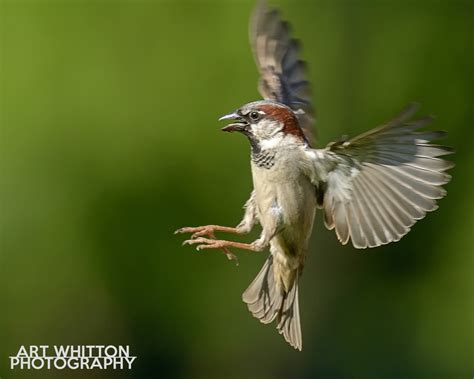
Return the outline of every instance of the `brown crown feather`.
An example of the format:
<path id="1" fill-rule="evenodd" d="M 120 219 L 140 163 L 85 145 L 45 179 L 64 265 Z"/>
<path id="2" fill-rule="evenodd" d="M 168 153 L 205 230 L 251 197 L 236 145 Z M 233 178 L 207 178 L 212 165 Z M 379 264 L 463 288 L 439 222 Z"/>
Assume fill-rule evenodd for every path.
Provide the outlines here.
<path id="1" fill-rule="evenodd" d="M 261 105 L 259 108 L 270 118 L 283 124 L 283 133 L 293 135 L 297 137 L 306 142 L 307 142 L 306 138 L 302 130 L 299 125 L 297 117 L 291 109 L 286 107 L 273 105 Z"/>

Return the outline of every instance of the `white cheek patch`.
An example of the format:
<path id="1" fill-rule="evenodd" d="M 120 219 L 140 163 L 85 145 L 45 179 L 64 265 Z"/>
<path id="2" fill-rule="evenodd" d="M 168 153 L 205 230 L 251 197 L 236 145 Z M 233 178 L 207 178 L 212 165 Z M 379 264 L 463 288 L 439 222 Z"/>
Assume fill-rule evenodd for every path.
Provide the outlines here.
<path id="1" fill-rule="evenodd" d="M 262 149 L 270 149 L 287 145 L 297 144 L 301 141 L 296 137 L 292 135 L 286 135 L 282 132 L 278 130 L 277 134 L 269 138 L 260 141 L 260 145 Z"/>
<path id="2" fill-rule="evenodd" d="M 256 124 L 252 124 L 251 127 L 253 134 L 261 140 L 265 139 L 269 139 L 275 136 L 281 132 L 284 124 L 277 122 L 264 119 Z"/>
<path id="3" fill-rule="evenodd" d="M 261 140 L 260 145 L 262 149 L 271 149 L 276 147 L 280 144 L 283 139 L 283 135 L 284 134 L 280 133 L 268 139 L 265 139 Z"/>

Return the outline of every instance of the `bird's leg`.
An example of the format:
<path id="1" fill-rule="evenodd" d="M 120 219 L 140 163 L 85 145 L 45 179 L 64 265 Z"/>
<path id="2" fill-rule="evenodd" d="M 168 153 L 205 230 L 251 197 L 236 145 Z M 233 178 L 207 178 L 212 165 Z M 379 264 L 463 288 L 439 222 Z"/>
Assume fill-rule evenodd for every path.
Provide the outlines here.
<path id="1" fill-rule="evenodd" d="M 189 239 L 183 242 L 183 245 L 198 245 L 195 250 L 214 249 L 223 249 L 229 259 L 237 259 L 234 254 L 230 253 L 227 249 L 231 247 L 258 252 L 263 251 L 268 245 L 271 239 L 275 234 L 278 231 L 276 222 L 271 228 L 266 230 L 264 229 L 258 239 L 251 243 L 243 243 L 225 240 L 217 240 L 212 232 L 209 238 L 197 237 Z"/>
<path id="2" fill-rule="evenodd" d="M 190 240 L 184 242 L 184 244 L 204 243 L 204 241 L 215 241 L 219 243 L 204 245 L 202 246 L 210 246 L 201 248 L 218 248 L 222 249 L 229 260 L 235 260 L 238 266 L 238 263 L 237 257 L 227 248 L 230 247 L 246 248 L 242 246 L 250 246 L 250 244 L 246 244 L 233 242 L 217 240 L 214 233 L 215 231 L 236 234 L 245 234 L 250 232 L 254 225 L 257 219 L 255 200 L 255 193 L 252 192 L 251 196 L 244 206 L 245 212 L 244 217 L 237 227 L 231 227 L 215 225 L 210 225 L 195 227 L 187 227 L 181 228 L 175 231 L 175 234 L 189 233 L 193 233 Z M 229 242 L 230 245 L 221 244 L 223 242 Z M 209 237 L 209 239 L 205 238 L 201 238 L 205 236 Z"/>
<path id="3" fill-rule="evenodd" d="M 191 240 L 199 237 L 206 236 L 213 238 L 216 238 L 213 235 L 215 231 L 236 234 L 241 234 L 245 232 L 238 227 L 229 227 L 217 225 L 204 225 L 206 226 L 190 227 L 184 227 L 179 229 L 175 231 L 175 234 L 192 233 Z"/>
<path id="4" fill-rule="evenodd" d="M 195 240 L 203 236 L 207 236 L 212 239 L 216 241 L 216 237 L 213 231 L 220 231 L 229 233 L 240 234 L 244 232 L 238 227 L 234 228 L 230 227 L 215 225 L 205 225 L 207 226 L 191 227 L 184 227 L 179 229 L 175 231 L 175 234 L 189 233 L 193 233 L 191 240 Z M 237 266 L 239 264 L 237 256 L 230 251 L 227 247 L 221 247 L 224 253 L 229 260 L 234 260 Z"/>
<path id="5" fill-rule="evenodd" d="M 192 233 L 191 240 L 199 237 L 207 236 L 215 239 L 213 233 L 217 231 L 222 232 L 236 234 L 245 234 L 250 232 L 253 227 L 255 223 L 257 218 L 255 200 L 255 194 L 253 191 L 251 195 L 244 207 L 245 211 L 244 217 L 237 227 L 231 227 L 216 225 L 210 225 L 195 227 L 184 227 L 179 229 L 175 231 L 175 234 Z"/>
<path id="6" fill-rule="evenodd" d="M 262 251 L 266 245 L 266 240 L 263 244 L 261 238 L 260 238 L 252 243 L 243 243 L 232 241 L 211 239 L 200 237 L 195 238 L 187 240 L 183 242 L 183 245 L 193 245 L 198 244 L 195 250 L 214 249 L 219 249 L 231 247 L 258 252 Z"/>
<path id="7" fill-rule="evenodd" d="M 252 228 L 254 223 L 254 217 L 250 218 L 247 214 L 247 211 L 246 215 L 240 224 L 236 227 L 231 227 L 216 225 L 209 225 L 197 227 L 187 227 L 181 228 L 175 231 L 175 234 L 189 233 L 193 233 L 190 240 L 186 241 L 185 240 L 185 244 L 193 244 L 189 241 L 197 241 L 196 243 L 201 240 L 208 240 L 206 241 L 214 240 L 218 241 L 214 233 L 216 231 L 229 233 L 236 234 L 245 234 L 249 232 Z M 238 261 L 237 256 L 230 251 L 227 246 L 221 246 L 221 248 L 229 260 L 234 260 L 238 266 Z M 210 239 L 202 238 L 204 236 L 210 237 Z M 212 248 L 218 248 L 217 246 Z"/>

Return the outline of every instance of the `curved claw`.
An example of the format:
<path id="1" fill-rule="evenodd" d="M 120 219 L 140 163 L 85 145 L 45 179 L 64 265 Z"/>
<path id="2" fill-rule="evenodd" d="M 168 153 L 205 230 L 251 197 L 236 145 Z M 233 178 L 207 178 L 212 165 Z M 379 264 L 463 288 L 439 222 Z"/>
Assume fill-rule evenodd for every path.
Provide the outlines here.
<path id="1" fill-rule="evenodd" d="M 175 236 L 177 234 L 192 233 L 196 231 L 196 229 L 199 229 L 199 227 L 183 227 L 178 229 L 174 232 Z"/>
<path id="2" fill-rule="evenodd" d="M 199 238 L 185 240 L 182 244 L 183 246 L 186 245 L 191 245 L 200 243 L 201 244 L 209 244 L 214 240 L 199 237 Z"/>
<path id="3" fill-rule="evenodd" d="M 196 248 L 197 251 L 208 249 L 214 249 L 223 248 L 223 246 L 219 246 L 218 244 L 212 245 L 214 244 L 200 244 L 202 245 L 198 245 Z"/>

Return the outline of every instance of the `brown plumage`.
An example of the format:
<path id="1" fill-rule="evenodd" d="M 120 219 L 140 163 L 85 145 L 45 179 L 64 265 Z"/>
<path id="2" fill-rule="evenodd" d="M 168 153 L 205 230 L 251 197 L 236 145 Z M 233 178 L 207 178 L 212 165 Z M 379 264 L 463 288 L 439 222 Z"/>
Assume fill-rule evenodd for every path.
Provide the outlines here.
<path id="1" fill-rule="evenodd" d="M 299 124 L 298 119 L 294 112 L 292 110 L 285 107 L 276 107 L 272 104 L 266 105 L 259 105 L 258 109 L 262 110 L 267 116 L 277 122 L 280 122 L 283 126 L 283 132 L 286 134 L 291 134 L 300 139 L 304 141 L 308 141 L 302 129 Z"/>

